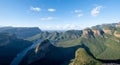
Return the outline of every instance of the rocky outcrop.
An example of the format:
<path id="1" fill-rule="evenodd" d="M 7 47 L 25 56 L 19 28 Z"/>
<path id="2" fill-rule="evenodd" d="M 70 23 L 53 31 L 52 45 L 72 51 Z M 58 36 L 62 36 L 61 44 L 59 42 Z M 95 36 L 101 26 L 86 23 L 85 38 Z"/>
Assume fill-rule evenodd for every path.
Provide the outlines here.
<path id="1" fill-rule="evenodd" d="M 114 33 L 114 36 L 118 37 L 119 38 L 120 38 L 120 34 L 119 33 L 118 34 L 116 30 Z"/>
<path id="2" fill-rule="evenodd" d="M 116 27 L 120 27 L 120 22 L 116 24 Z"/>
<path id="3" fill-rule="evenodd" d="M 89 31 L 87 30 L 83 30 L 83 36 L 88 35 Z"/>
<path id="4" fill-rule="evenodd" d="M 95 29 L 91 30 L 93 31 L 94 35 L 103 35 L 103 31 Z"/>
<path id="5" fill-rule="evenodd" d="M 104 33 L 108 34 L 112 34 L 112 30 L 107 29 L 103 29 Z"/>
<path id="6" fill-rule="evenodd" d="M 90 36 L 93 35 L 93 31 L 90 29 L 84 29 L 82 35 L 82 37 Z"/>

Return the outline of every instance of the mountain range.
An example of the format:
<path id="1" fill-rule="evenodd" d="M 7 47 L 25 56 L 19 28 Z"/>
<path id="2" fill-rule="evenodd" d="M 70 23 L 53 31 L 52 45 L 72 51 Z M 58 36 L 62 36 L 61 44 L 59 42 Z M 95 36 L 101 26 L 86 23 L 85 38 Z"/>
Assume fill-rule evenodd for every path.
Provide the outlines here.
<path id="1" fill-rule="evenodd" d="M 9 65 L 11 61 L 15 58 L 15 56 L 21 52 L 21 51 L 30 46 L 37 40 L 42 40 L 38 42 L 35 43 L 37 43 L 34 48 L 30 49 L 25 55 L 21 62 L 20 61 L 19 65 L 119 65 L 120 63 L 120 23 L 113 23 L 111 24 L 106 24 L 98 25 L 88 28 L 86 28 L 82 30 L 70 30 L 59 32 L 61 31 L 43 31 L 36 27 L 31 28 L 21 27 L 0 27 L 0 53 L 1 51 L 0 58 L 0 65 Z M 14 52 L 8 55 L 6 53 L 10 52 L 12 51 Z M 7 62 L 3 61 L 6 60 Z M 9 58 L 11 59 L 8 59 Z"/>

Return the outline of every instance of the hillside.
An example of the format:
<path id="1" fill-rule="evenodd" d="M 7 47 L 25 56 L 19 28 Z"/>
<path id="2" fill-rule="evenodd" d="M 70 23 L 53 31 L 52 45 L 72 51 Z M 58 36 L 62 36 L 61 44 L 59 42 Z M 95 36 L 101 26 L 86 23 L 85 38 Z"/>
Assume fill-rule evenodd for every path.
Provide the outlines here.
<path id="1" fill-rule="evenodd" d="M 88 28 L 81 30 L 70 30 L 63 32 L 43 32 L 39 34 L 28 39 L 29 40 L 34 41 L 32 40 L 40 39 L 44 40 L 47 39 L 49 40 L 52 45 L 53 43 L 53 45 L 55 49 L 48 49 L 50 50 L 47 55 L 45 55 L 41 60 L 39 57 L 39 60 L 35 59 L 37 60 L 30 65 L 39 64 L 37 65 L 41 64 L 48 65 L 43 63 L 53 63 L 53 61 L 57 60 L 59 62 L 54 62 L 55 64 L 57 63 L 57 65 L 66 64 L 66 65 L 71 64 L 70 60 L 74 59 L 73 62 L 73 63 L 78 61 L 80 59 L 76 57 L 79 57 L 81 57 L 79 54 L 81 55 L 81 51 L 83 53 L 83 57 L 85 53 L 85 60 L 91 59 L 93 61 L 94 59 L 95 63 L 97 63 L 97 61 L 99 65 L 99 62 L 105 63 L 118 63 L 120 62 L 119 58 L 120 60 L 120 44 L 119 29 L 120 29 L 119 25 L 120 25 L 119 23 L 114 23 L 116 24 L 107 24 L 99 25 L 89 28 Z M 30 55 L 36 56 L 36 54 L 32 54 L 34 50 L 33 51 L 32 49 L 31 54 L 26 55 L 27 60 L 29 60 Z M 82 48 L 81 47 L 85 49 L 85 51 L 83 50 L 79 50 L 77 51 L 78 48 Z M 59 51 L 61 54 L 60 56 L 58 53 Z M 89 53 L 90 51 L 91 55 L 86 53 Z M 77 56 L 75 54 L 75 50 L 77 55 Z M 68 58 L 67 55 L 70 55 Z M 82 46 L 85 45 L 86 47 Z M 40 52 L 39 49 L 38 51 Z M 37 46 L 36 48 L 38 48 Z M 44 51 L 46 51 L 45 49 Z M 75 60 L 74 58 L 75 56 Z M 81 60 L 80 62 L 82 62 Z M 94 64 L 96 65 L 98 64 Z"/>
<path id="2" fill-rule="evenodd" d="M 15 57 L 16 57 L 18 53 L 19 53 L 24 49 L 31 45 L 32 43 L 31 42 L 20 39 L 17 38 L 15 34 L 4 33 L 0 33 L 0 65 L 9 65 L 14 58 Z"/>
<path id="3" fill-rule="evenodd" d="M 74 58 L 75 52 L 79 47 L 82 47 L 80 46 L 75 46 L 66 48 L 58 47 L 55 46 L 51 44 L 49 40 L 45 40 L 43 41 L 37 45 L 35 49 L 30 50 L 26 55 L 20 65 L 24 65 L 22 64 L 26 65 L 30 65 L 28 64 L 33 65 L 60 65 L 64 63 L 69 61 L 70 60 Z"/>
<path id="4" fill-rule="evenodd" d="M 8 33 L 17 34 L 15 35 L 19 38 L 25 39 L 33 36 L 41 32 L 41 30 L 37 27 L 0 27 L 0 32 L 1 32 L 5 33 L 3 32 Z"/>
<path id="5" fill-rule="evenodd" d="M 50 32 L 44 32 L 44 31 L 34 36 L 27 39 L 27 40 L 32 41 L 36 40 L 37 39 L 44 39 L 42 40 L 48 39 L 52 41 L 57 41 L 70 40 L 79 38 L 81 36 L 82 32 L 81 30 L 67 30 L 69 31 L 61 32 L 56 32 L 58 31 Z"/>
<path id="6" fill-rule="evenodd" d="M 94 26 L 90 28 L 86 28 L 82 30 L 70 30 L 61 32 L 55 31 L 51 32 L 47 31 L 43 31 L 39 30 L 36 28 L 8 28 L 0 28 L 1 33 L 0 34 L 0 52 L 1 52 L 0 56 L 0 60 L 1 60 L 0 64 L 5 65 L 7 64 L 8 65 L 15 57 L 18 53 L 28 47 L 34 42 L 37 40 L 42 40 L 36 43 L 38 44 L 33 48 L 29 50 L 23 59 L 20 63 L 20 65 L 70 65 L 93 65 L 112 64 L 120 64 L 120 27 L 120 23 L 115 23 L 113 24 L 105 24 Z M 15 51 L 13 53 L 9 52 L 11 51 Z M 12 34 L 15 32 L 17 34 Z M 10 33 L 5 33 L 5 32 L 9 32 Z M 9 54 L 9 55 L 6 54 L 10 53 Z M 3 62 L 6 61 L 8 62 Z M 3 32 L 4 30 L 4 34 Z M 36 34 L 33 34 L 34 33 Z M 20 34 L 22 35 L 19 35 Z M 23 39 L 20 39 L 21 38 Z M 24 39 L 26 40 L 23 40 Z M 27 41 L 28 40 L 30 41 Z"/>
<path id="7" fill-rule="evenodd" d="M 75 60 L 74 58 L 70 64 L 71 65 L 101 65 L 101 63 L 92 58 L 86 51 L 84 48 L 80 48 L 76 51 L 75 56 Z"/>

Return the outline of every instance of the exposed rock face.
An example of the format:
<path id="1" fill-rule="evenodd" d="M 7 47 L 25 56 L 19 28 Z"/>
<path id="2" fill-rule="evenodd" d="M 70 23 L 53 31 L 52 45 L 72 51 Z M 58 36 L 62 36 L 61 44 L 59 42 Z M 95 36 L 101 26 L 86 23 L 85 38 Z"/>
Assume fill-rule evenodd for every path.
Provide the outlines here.
<path id="1" fill-rule="evenodd" d="M 83 32 L 82 36 L 85 37 L 83 36 L 87 37 L 85 36 L 89 36 L 93 35 L 93 31 L 90 29 L 84 29 Z"/>
<path id="2" fill-rule="evenodd" d="M 88 31 L 87 30 L 83 30 L 83 36 L 88 35 Z"/>
<path id="3" fill-rule="evenodd" d="M 108 34 L 112 34 L 112 30 L 107 29 L 103 29 L 104 33 Z"/>
<path id="4" fill-rule="evenodd" d="M 48 51 L 49 49 L 52 45 L 49 41 L 50 40 L 43 40 L 45 41 L 41 42 L 41 44 L 37 46 L 39 47 L 34 49 L 36 50 L 37 48 L 39 50 L 37 51 L 35 52 L 38 53 L 39 53 L 38 51 L 43 51 Z"/>
<path id="5" fill-rule="evenodd" d="M 95 36 L 96 35 L 101 35 L 102 33 L 102 31 L 98 30 L 92 30 Z"/>
<path id="6" fill-rule="evenodd" d="M 120 38 L 120 34 L 119 33 L 118 34 L 116 30 L 114 33 L 114 36 L 118 37 L 119 38 Z"/>
<path id="7" fill-rule="evenodd" d="M 116 24 L 116 27 L 120 27 L 120 22 Z"/>

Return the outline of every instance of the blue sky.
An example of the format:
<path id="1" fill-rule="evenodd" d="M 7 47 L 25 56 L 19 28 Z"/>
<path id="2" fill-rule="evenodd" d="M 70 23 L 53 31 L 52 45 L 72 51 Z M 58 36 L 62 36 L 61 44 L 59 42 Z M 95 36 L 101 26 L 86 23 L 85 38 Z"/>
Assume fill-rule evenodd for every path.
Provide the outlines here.
<path id="1" fill-rule="evenodd" d="M 1 0 L 0 3 L 0 26 L 6 26 L 23 27 L 39 27 L 43 30 L 60 30 L 77 29 L 81 29 L 92 26 L 99 24 L 108 23 L 115 23 L 120 21 L 120 13 L 119 15 L 120 9 L 120 0 Z"/>

